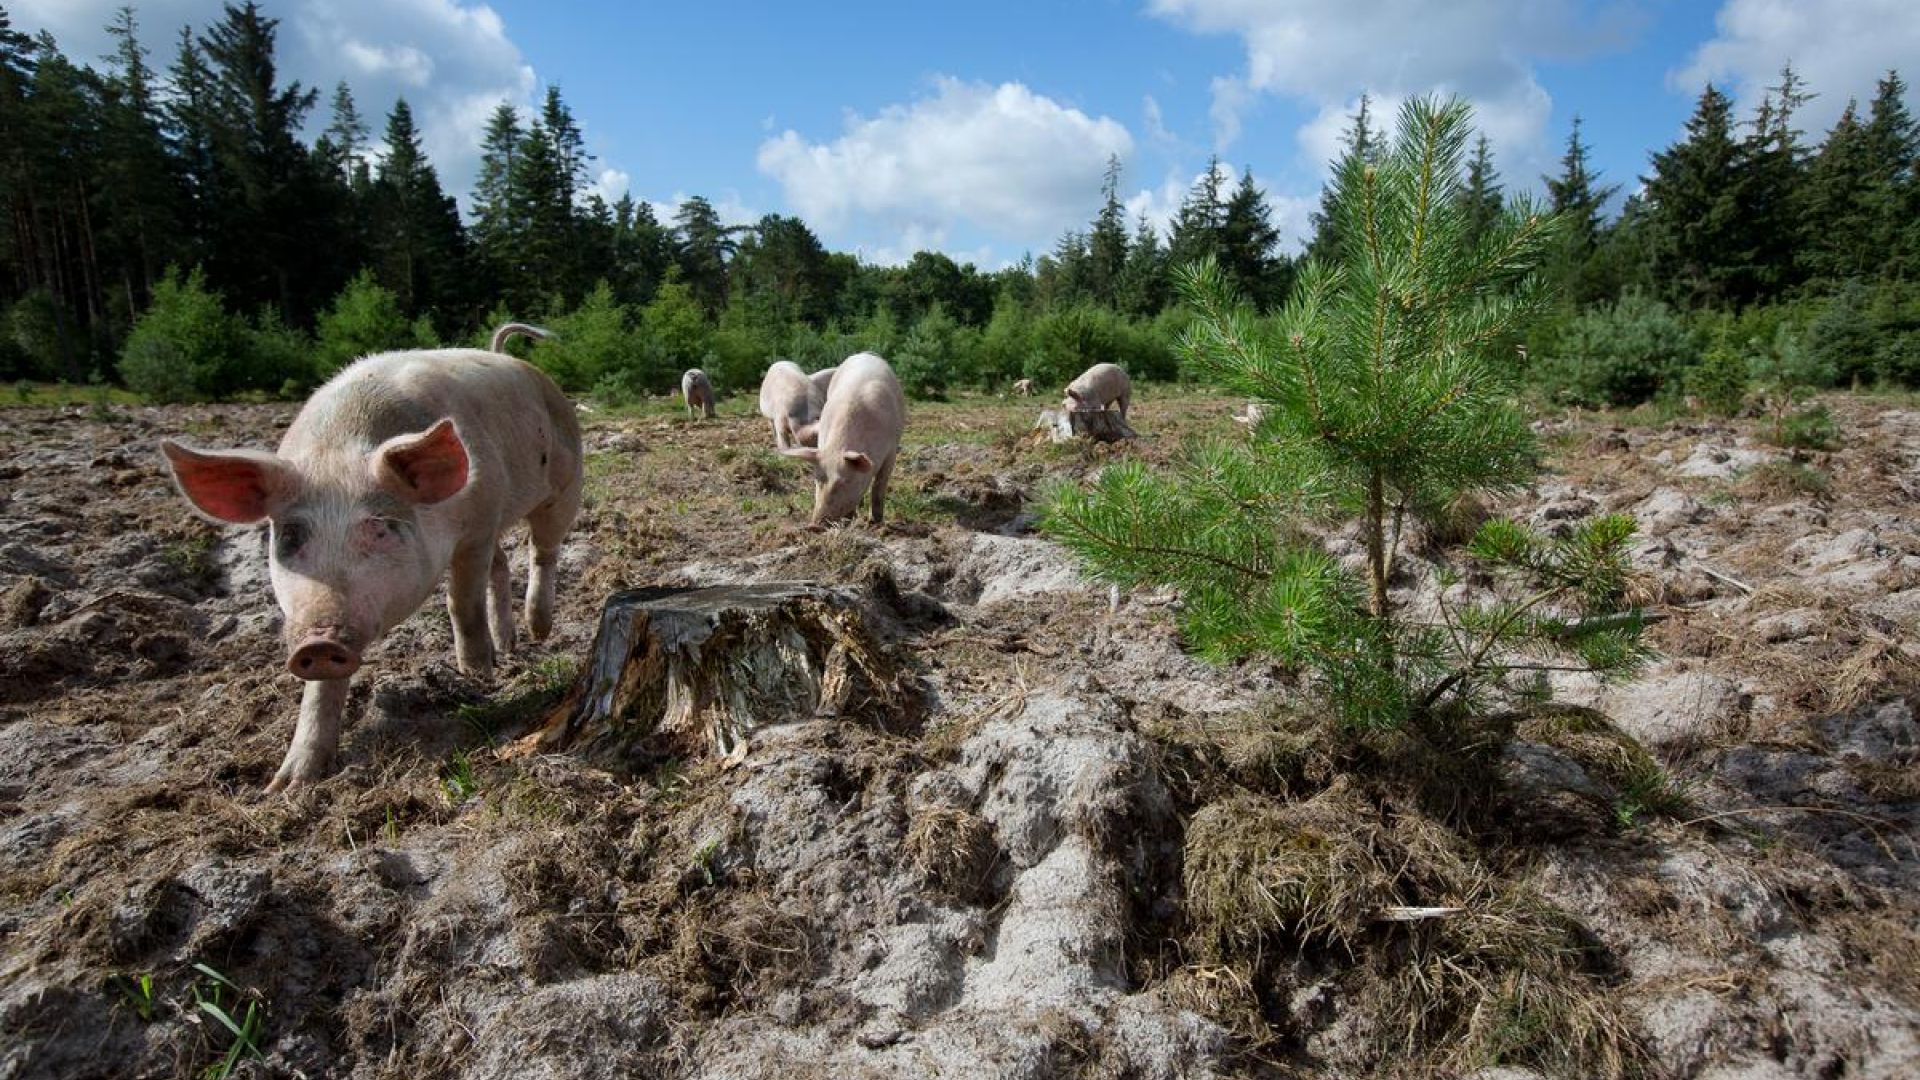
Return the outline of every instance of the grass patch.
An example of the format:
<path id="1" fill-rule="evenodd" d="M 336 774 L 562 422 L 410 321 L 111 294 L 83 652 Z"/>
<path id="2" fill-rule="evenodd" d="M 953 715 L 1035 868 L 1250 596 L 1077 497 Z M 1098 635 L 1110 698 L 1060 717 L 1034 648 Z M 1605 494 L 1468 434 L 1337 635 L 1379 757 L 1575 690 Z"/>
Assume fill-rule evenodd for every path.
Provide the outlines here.
<path id="1" fill-rule="evenodd" d="M 207 978 L 205 982 L 196 981 L 192 990 L 198 1012 L 214 1021 L 213 1040 L 227 1044 L 221 1057 L 200 1071 L 201 1080 L 223 1080 L 233 1074 L 243 1060 L 264 1058 L 258 1044 L 264 1033 L 265 1015 L 259 995 L 242 989 L 224 975 L 204 963 L 194 963 L 193 968 Z"/>
<path id="2" fill-rule="evenodd" d="M 1831 479 L 1827 473 L 1808 464 L 1792 461 L 1773 461 L 1764 463 L 1744 472 L 1738 480 L 1735 490 L 1742 498 L 1752 501 L 1786 498 L 1825 498 L 1831 492 Z"/>
<path id="3" fill-rule="evenodd" d="M 1614 791 L 1614 821 L 1622 828 L 1630 828 L 1648 815 L 1676 819 L 1687 817 L 1694 809 L 1690 785 L 1672 776 L 1651 753 L 1598 712 L 1565 705 L 1545 705 L 1515 727 L 1516 737 L 1552 747 L 1566 754 L 1591 776 Z"/>
<path id="4" fill-rule="evenodd" d="M 1776 419 L 1765 431 L 1766 440 L 1782 448 L 1818 451 L 1831 451 L 1838 448 L 1841 441 L 1839 429 L 1829 410 L 1823 404 L 1816 404 Z"/>

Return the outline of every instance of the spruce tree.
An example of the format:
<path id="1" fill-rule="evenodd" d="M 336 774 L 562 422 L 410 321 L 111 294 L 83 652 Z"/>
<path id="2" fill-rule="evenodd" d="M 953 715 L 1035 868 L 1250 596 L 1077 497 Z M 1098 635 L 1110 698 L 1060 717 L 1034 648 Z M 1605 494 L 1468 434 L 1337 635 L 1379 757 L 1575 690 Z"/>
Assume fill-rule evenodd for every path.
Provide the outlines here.
<path id="1" fill-rule="evenodd" d="M 1158 314 L 1167 304 L 1169 287 L 1166 252 L 1153 225 L 1142 212 L 1138 217 L 1118 290 L 1117 305 L 1122 313 L 1135 317 L 1148 318 Z"/>
<path id="2" fill-rule="evenodd" d="M 1850 100 L 1810 164 L 1801 200 L 1804 227 L 1798 257 L 1805 275 L 1833 281 L 1870 276 L 1879 266 L 1885 250 L 1879 240 L 1879 208 L 1876 204 L 1873 170 L 1864 126 L 1859 122 L 1856 103 Z"/>
<path id="3" fill-rule="evenodd" d="M 1602 298 L 1585 272 L 1597 248 L 1602 229 L 1602 215 L 1605 204 L 1618 190 L 1617 185 L 1598 185 L 1599 176 L 1587 167 L 1589 149 L 1580 137 L 1581 118 L 1576 115 L 1573 119 L 1560 174 L 1554 177 L 1541 177 L 1549 192 L 1550 209 L 1566 221 L 1558 249 L 1550 262 L 1549 273 L 1566 299 L 1577 307 Z"/>
<path id="4" fill-rule="evenodd" d="M 1906 85 L 1896 70 L 1878 82 L 1863 135 L 1869 178 L 1866 194 L 1874 219 L 1874 229 L 1885 250 L 1881 273 L 1886 278 L 1902 278 L 1920 269 L 1920 198 L 1920 164 L 1915 155 L 1920 152 L 1920 132 L 1905 105 Z"/>
<path id="5" fill-rule="evenodd" d="M 399 98 L 390 114 L 384 136 L 387 152 L 380 164 L 372 194 L 375 228 L 371 237 L 376 271 L 381 284 L 393 292 L 403 313 L 410 318 L 441 312 L 454 315 L 468 299 L 465 241 L 455 203 L 443 192 L 436 172 L 425 156 L 408 102 Z"/>
<path id="6" fill-rule="evenodd" d="M 710 317 L 716 317 L 724 306 L 728 292 L 727 264 L 736 247 L 730 230 L 723 226 L 716 211 L 706 198 L 695 195 L 682 202 L 675 215 L 675 229 L 678 246 L 677 264 L 687 285 Z"/>
<path id="7" fill-rule="evenodd" d="M 1373 164 L 1379 160 L 1379 135 L 1371 128 L 1371 105 L 1369 95 L 1363 93 L 1349 127 L 1342 137 L 1342 157 L 1332 164 L 1336 176 L 1351 163 Z M 1337 263 L 1342 256 L 1337 214 L 1334 205 L 1334 189 L 1331 181 L 1323 190 L 1320 208 L 1310 217 L 1314 232 L 1307 246 L 1307 257 L 1326 263 Z"/>
<path id="8" fill-rule="evenodd" d="M 1654 271 L 1670 298 L 1686 306 L 1712 305 L 1730 300 L 1732 271 L 1744 264 L 1744 223 L 1741 216 L 1741 148 L 1733 139 L 1732 104 L 1727 96 L 1708 83 L 1687 125 L 1683 141 L 1653 156 L 1653 174 L 1643 179 L 1653 237 Z"/>
<path id="9" fill-rule="evenodd" d="M 1088 238 L 1088 290 L 1097 302 L 1110 306 L 1116 305 L 1118 288 L 1125 266 L 1128 248 L 1125 212 L 1118 198 L 1118 189 L 1121 167 L 1118 156 L 1110 156 L 1102 184 L 1102 206 L 1092 225 Z"/>
<path id="10" fill-rule="evenodd" d="M 1219 256 L 1220 230 L 1224 214 L 1224 205 L 1221 195 L 1221 170 L 1217 155 L 1210 158 L 1206 170 L 1189 191 L 1178 210 L 1172 223 L 1169 241 L 1169 264 L 1177 268 Z"/>
<path id="11" fill-rule="evenodd" d="M 1758 109 L 1743 147 L 1739 193 L 1742 209 L 1744 266 L 1733 276 L 1732 295 L 1741 300 L 1772 300 L 1801 277 L 1796 253 L 1802 241 L 1808 151 L 1792 121 L 1795 114 L 1812 96 L 1789 64 L 1783 68 L 1779 85 L 1769 88 Z"/>
<path id="12" fill-rule="evenodd" d="M 1468 162 L 1465 182 L 1460 195 L 1462 212 L 1467 220 L 1466 242 L 1476 247 L 1488 234 L 1493 224 L 1501 215 L 1504 205 L 1501 183 L 1491 157 L 1490 143 L 1483 133 L 1476 140 L 1472 158 Z"/>
<path id="13" fill-rule="evenodd" d="M 1251 169 L 1243 171 L 1239 185 L 1224 207 L 1219 234 L 1217 260 L 1220 270 L 1229 286 L 1262 310 L 1276 302 L 1286 284 L 1282 279 L 1286 266 L 1276 255 L 1281 236 L 1270 220 L 1270 213 L 1264 194 L 1255 184 Z"/>
<path id="14" fill-rule="evenodd" d="M 1402 615 L 1389 591 L 1403 521 L 1470 493 L 1511 492 L 1535 476 L 1538 451 L 1514 397 L 1518 373 L 1511 337 L 1547 297 L 1538 269 L 1561 224 L 1523 199 L 1514 201 L 1478 248 L 1464 241 L 1468 222 L 1457 197 L 1470 116 L 1464 103 L 1415 100 L 1402 109 L 1398 137 L 1375 164 L 1351 154 L 1335 178 L 1329 208 L 1344 243 L 1338 264 L 1307 260 L 1288 304 L 1268 323 L 1235 302 L 1217 266 L 1182 273 L 1182 288 L 1197 316 L 1182 345 L 1188 365 L 1228 390 L 1264 402 L 1268 412 L 1252 439 L 1199 447 L 1169 474 L 1134 461 L 1109 466 L 1090 489 L 1062 487 L 1049 502 L 1043 526 L 1105 578 L 1124 585 L 1172 585 L 1182 593 L 1185 640 L 1209 658 L 1269 655 L 1314 673 L 1316 687 L 1349 725 L 1390 726 L 1481 704 L 1549 666 L 1619 671 L 1639 658 L 1637 617 L 1623 610 L 1631 519 L 1601 516 L 1554 540 L 1507 522 L 1490 523 L 1474 540 L 1470 555 L 1516 585 L 1484 603 L 1448 599 L 1419 620 Z M 1366 581 L 1357 584 L 1303 527 L 1308 516 L 1327 521 L 1357 516 L 1366 551 Z"/>

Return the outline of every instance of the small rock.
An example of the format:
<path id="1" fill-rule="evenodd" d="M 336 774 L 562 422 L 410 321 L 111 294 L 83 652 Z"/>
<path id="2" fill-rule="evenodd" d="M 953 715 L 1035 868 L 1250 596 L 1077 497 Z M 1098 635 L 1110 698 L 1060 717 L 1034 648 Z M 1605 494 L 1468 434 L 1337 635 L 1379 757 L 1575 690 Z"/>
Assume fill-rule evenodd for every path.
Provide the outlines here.
<path id="1" fill-rule="evenodd" d="M 1800 640 L 1813 635 L 1824 621 L 1819 612 L 1809 608 L 1800 608 L 1767 616 L 1755 622 L 1752 627 L 1753 632 L 1762 642 L 1775 643 Z"/>
<path id="2" fill-rule="evenodd" d="M 1685 493 L 1674 488 L 1659 488 L 1633 511 L 1644 533 L 1655 536 L 1662 535 L 1676 528 L 1698 522 L 1706 515 L 1700 503 Z"/>

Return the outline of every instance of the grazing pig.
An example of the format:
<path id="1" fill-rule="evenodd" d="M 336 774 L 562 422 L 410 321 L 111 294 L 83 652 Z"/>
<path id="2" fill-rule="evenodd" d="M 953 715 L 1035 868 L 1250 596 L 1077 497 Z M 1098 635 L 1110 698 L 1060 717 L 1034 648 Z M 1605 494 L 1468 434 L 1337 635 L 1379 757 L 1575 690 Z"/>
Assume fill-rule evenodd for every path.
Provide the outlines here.
<path id="1" fill-rule="evenodd" d="M 1258 402 L 1248 402 L 1243 412 L 1232 417 L 1234 422 L 1245 425 L 1251 430 L 1258 427 L 1265 419 L 1268 407 Z"/>
<path id="2" fill-rule="evenodd" d="M 838 370 L 838 365 L 816 371 L 809 376 L 810 386 L 808 403 L 809 415 L 809 422 L 817 422 L 824 410 L 824 405 Z"/>
<path id="3" fill-rule="evenodd" d="M 419 608 L 451 570 L 447 601 L 459 665 L 466 673 L 484 677 L 514 641 L 508 560 L 499 538 L 516 520 L 528 521 L 534 551 L 526 601 L 529 630 L 537 641 L 550 632 L 560 545 L 580 509 L 582 485 L 581 435 L 572 404 L 548 377 L 522 360 L 476 349 L 436 349 L 383 353 L 356 361 L 316 391 L 296 416 L 274 454 L 253 450 L 206 451 L 165 440 L 159 445 L 181 491 L 204 515 L 233 524 L 271 523 L 270 580 L 284 617 L 287 667 L 306 682 L 291 747 L 268 790 L 279 790 L 321 779 L 334 765 L 350 678 L 361 665 L 363 651 Z"/>
<path id="4" fill-rule="evenodd" d="M 1130 401 L 1130 380 L 1122 368 L 1110 363 L 1100 363 L 1091 367 L 1066 388 L 1062 407 L 1069 410 L 1100 411 L 1117 402 L 1121 420 L 1125 422 Z"/>
<path id="5" fill-rule="evenodd" d="M 1013 392 L 1016 396 L 1025 397 L 1033 396 L 1033 379 L 1024 378 L 1017 381 L 1013 384 Z"/>
<path id="6" fill-rule="evenodd" d="M 875 525 L 883 521 L 885 496 L 905 424 L 906 410 L 903 394 L 893 371 L 884 359 L 871 353 L 859 353 L 840 364 L 817 428 L 817 447 L 798 446 L 784 449 L 782 453 L 808 461 L 814 469 L 815 505 L 810 523 L 816 527 L 853 517 L 863 496 L 871 489 L 870 516 Z"/>
<path id="7" fill-rule="evenodd" d="M 688 369 L 682 376 L 681 389 L 690 420 L 696 416 L 696 409 L 703 410 L 705 418 L 713 418 L 715 414 L 715 394 L 709 378 L 700 368 Z"/>
<path id="8" fill-rule="evenodd" d="M 772 423 L 776 447 L 783 451 L 796 444 L 795 432 L 816 418 L 818 413 L 810 413 L 810 398 L 814 384 L 798 365 L 789 360 L 779 360 L 769 367 L 763 379 L 759 399 L 759 412 Z"/>

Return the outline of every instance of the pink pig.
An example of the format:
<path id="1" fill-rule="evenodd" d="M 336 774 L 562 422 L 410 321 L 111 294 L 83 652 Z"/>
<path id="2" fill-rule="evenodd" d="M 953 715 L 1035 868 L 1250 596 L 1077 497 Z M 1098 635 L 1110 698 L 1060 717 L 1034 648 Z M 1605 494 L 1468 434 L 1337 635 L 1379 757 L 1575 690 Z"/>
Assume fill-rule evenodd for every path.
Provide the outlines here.
<path id="1" fill-rule="evenodd" d="M 871 490 L 870 517 L 874 525 L 883 521 L 885 496 L 907 416 L 904 397 L 893 371 L 884 359 L 872 353 L 859 353 L 837 366 L 819 423 L 810 434 L 817 434 L 817 446 L 786 447 L 782 453 L 810 462 L 815 476 L 815 507 L 810 521 L 815 527 L 854 517 L 862 498 Z"/>
<path id="2" fill-rule="evenodd" d="M 689 419 L 695 418 L 696 410 L 701 410 L 706 418 L 713 418 L 715 414 L 715 395 L 710 379 L 704 371 L 698 368 L 686 370 L 682 377 L 681 388 Z"/>
<path id="3" fill-rule="evenodd" d="M 772 423 L 776 447 L 783 451 L 796 443 L 795 433 L 819 415 L 810 408 L 810 397 L 814 392 L 814 384 L 798 365 L 788 360 L 779 360 L 771 365 L 763 378 L 759 400 L 759 412 Z"/>
<path id="4" fill-rule="evenodd" d="M 522 360 L 470 348 L 388 352 L 356 361 L 315 392 L 296 416 L 275 454 L 252 450 L 203 451 L 167 439 L 159 445 L 181 490 L 202 513 L 233 525 L 271 522 L 270 578 L 282 612 L 289 670 L 306 681 L 291 747 L 268 790 L 275 791 L 321 779 L 334 768 L 350 677 L 360 668 L 363 651 L 420 607 L 450 570 L 448 604 L 459 667 L 482 678 L 514 643 L 508 560 L 499 538 L 516 520 L 528 521 L 534 553 L 526 597 L 529 630 L 536 641 L 551 631 L 558 551 L 581 506 L 582 440 L 572 404 L 548 377 Z"/>
<path id="5" fill-rule="evenodd" d="M 1126 420 L 1131 395 L 1129 378 L 1123 369 L 1111 363 L 1101 363 L 1092 366 L 1066 388 L 1062 407 L 1071 410 L 1100 411 L 1117 402 L 1122 422 Z"/>

